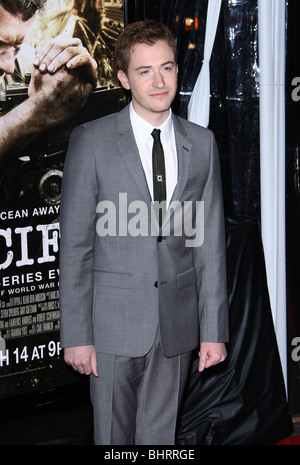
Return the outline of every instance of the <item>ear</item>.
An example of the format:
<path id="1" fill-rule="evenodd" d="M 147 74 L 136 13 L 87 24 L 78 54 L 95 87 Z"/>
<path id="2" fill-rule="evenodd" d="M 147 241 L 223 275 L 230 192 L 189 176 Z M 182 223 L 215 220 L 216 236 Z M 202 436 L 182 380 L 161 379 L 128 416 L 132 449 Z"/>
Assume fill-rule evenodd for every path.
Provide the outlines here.
<path id="1" fill-rule="evenodd" d="M 128 79 L 126 74 L 121 70 L 119 70 L 117 74 L 117 76 L 121 84 L 126 90 L 130 90 L 130 87 Z"/>

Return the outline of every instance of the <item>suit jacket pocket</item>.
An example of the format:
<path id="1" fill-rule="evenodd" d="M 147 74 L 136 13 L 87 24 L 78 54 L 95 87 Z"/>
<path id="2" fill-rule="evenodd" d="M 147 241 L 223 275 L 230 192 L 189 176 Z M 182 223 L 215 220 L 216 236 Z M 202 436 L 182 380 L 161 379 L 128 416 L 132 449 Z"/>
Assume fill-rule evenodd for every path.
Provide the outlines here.
<path id="1" fill-rule="evenodd" d="M 196 283 L 196 272 L 194 267 L 190 269 L 177 275 L 178 287 L 179 288 L 189 286 Z"/>
<path id="2" fill-rule="evenodd" d="M 206 181 L 206 178 L 202 177 L 194 181 L 187 181 L 184 190 L 187 191 L 195 190 L 199 189 L 203 189 L 204 186 Z"/>
<path id="3" fill-rule="evenodd" d="M 126 289 L 131 288 L 132 276 L 130 273 L 126 273 L 106 271 L 102 270 L 94 269 L 94 284 L 107 287 L 113 287 Z"/>

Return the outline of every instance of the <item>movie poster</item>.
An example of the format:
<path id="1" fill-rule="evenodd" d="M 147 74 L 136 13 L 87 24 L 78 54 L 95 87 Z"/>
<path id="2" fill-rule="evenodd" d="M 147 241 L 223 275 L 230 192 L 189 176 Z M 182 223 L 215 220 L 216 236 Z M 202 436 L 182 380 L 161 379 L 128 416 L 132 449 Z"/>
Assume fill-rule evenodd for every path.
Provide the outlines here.
<path id="1" fill-rule="evenodd" d="M 8 78 L 0 93 L 0 107 L 2 115 L 27 97 L 27 85 L 30 78 L 30 68 L 35 47 L 44 43 L 51 37 L 64 33 L 80 38 L 98 64 L 98 85 L 88 101 L 84 111 L 63 126 L 54 128 L 32 143 L 21 153 L 16 154 L 15 158 L 0 176 L 0 397 L 67 382 L 75 376 L 64 363 L 59 339 L 60 316 L 59 309 L 59 264 L 58 259 L 60 235 L 59 227 L 60 199 L 64 160 L 71 129 L 78 124 L 117 111 L 124 97 L 116 78 L 116 67 L 113 55 L 115 40 L 124 26 L 124 9 L 123 0 L 48 0 L 46 7 L 37 17 L 31 32 L 17 57 L 15 73 Z"/>

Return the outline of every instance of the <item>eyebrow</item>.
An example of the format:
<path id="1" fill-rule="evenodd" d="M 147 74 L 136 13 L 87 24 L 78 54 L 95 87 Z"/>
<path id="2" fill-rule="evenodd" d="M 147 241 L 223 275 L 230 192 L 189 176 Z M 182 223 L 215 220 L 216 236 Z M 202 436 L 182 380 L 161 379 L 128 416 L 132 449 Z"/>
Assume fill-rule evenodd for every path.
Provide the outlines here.
<path id="1" fill-rule="evenodd" d="M 24 41 L 25 38 L 13 38 L 8 36 L 4 37 L 1 37 L 0 35 L 0 45 L 12 46 L 16 46 L 21 45 Z"/>
<path id="2" fill-rule="evenodd" d="M 149 69 L 153 67 L 150 65 L 142 65 L 138 67 L 135 70 L 137 71 L 141 69 Z M 164 66 L 168 64 L 175 65 L 175 62 L 171 60 L 170 60 L 166 62 L 161 64 L 161 66 Z"/>

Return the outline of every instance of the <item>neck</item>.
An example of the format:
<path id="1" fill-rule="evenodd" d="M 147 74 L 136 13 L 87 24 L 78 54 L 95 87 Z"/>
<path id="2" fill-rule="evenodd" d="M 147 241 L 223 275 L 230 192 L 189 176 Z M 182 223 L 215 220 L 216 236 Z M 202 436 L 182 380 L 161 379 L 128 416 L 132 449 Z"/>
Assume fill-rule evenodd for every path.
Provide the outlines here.
<path id="1" fill-rule="evenodd" d="M 162 114 L 154 115 L 150 119 L 146 120 L 155 127 L 159 127 L 160 126 L 166 121 L 170 114 L 170 110 L 169 109 L 166 113 Z"/>
<path id="2" fill-rule="evenodd" d="M 166 121 L 170 114 L 170 108 L 163 112 L 156 112 L 158 113 L 152 112 L 142 112 L 138 110 L 140 109 L 136 109 L 135 105 L 133 103 L 133 108 L 136 113 L 143 119 L 153 126 L 154 127 L 158 127 L 160 126 Z"/>

